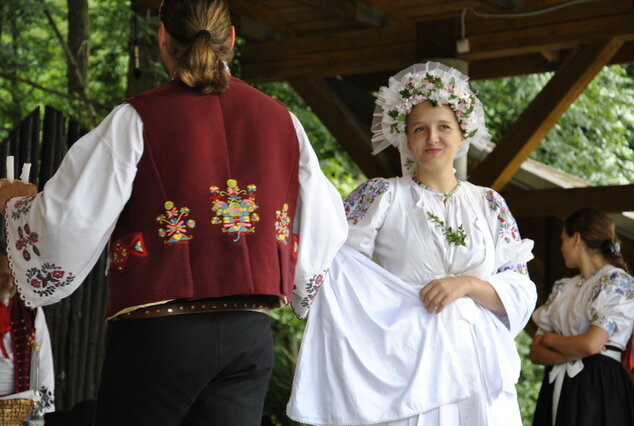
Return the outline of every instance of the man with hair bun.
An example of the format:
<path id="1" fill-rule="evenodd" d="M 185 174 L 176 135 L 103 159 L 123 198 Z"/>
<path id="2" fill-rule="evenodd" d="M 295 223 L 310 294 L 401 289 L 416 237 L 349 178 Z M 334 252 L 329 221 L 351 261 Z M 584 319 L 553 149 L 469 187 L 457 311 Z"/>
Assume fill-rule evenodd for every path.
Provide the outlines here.
<path id="1" fill-rule="evenodd" d="M 259 425 L 273 358 L 269 310 L 290 302 L 298 317 L 304 317 L 335 253 L 344 242 L 348 231 L 340 196 L 321 171 L 316 156 L 298 119 L 282 104 L 229 75 L 226 63 L 232 60 L 235 32 L 225 0 L 164 0 L 161 6 L 158 40 L 162 61 L 173 80 L 157 89 L 134 96 L 113 110 L 97 128 L 73 145 L 55 175 L 39 194 L 24 198 L 32 188 L 20 182 L 1 182 L 0 205 L 6 206 L 9 252 L 20 297 L 28 307 L 53 303 L 71 294 L 85 278 L 108 242 L 110 255 L 107 347 L 99 393 L 96 424 L 109 426 L 140 425 Z M 39 235 L 38 253 L 25 260 L 15 243 L 26 224 Z"/>

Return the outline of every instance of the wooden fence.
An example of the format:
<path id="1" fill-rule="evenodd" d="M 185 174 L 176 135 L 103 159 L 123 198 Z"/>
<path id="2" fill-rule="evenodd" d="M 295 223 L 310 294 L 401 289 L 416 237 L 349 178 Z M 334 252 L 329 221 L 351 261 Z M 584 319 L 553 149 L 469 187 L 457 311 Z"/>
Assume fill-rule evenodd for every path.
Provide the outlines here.
<path id="1" fill-rule="evenodd" d="M 105 272 L 107 257 L 104 251 L 93 270 L 74 294 L 58 303 L 44 308 L 51 338 L 55 371 L 55 402 L 57 410 L 69 409 L 79 401 L 96 398 L 105 345 L 105 329 L 104 316 L 107 293 Z M 39 106 L 26 117 L 0 144 L 0 176 L 6 176 L 6 155 L 14 155 L 16 176 L 19 176 L 23 163 L 31 162 L 30 181 L 41 189 L 57 170 L 68 148 L 86 132 L 77 122 L 65 118 L 62 113 L 50 107 L 45 108 L 43 120 Z"/>

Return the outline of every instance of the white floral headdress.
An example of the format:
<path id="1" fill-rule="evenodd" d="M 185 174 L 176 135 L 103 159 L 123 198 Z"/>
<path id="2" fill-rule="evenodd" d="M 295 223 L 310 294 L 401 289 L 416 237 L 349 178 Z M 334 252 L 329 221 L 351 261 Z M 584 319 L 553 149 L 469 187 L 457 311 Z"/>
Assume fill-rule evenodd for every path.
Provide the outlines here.
<path id="1" fill-rule="evenodd" d="M 425 101 L 430 101 L 434 106 L 447 105 L 452 109 L 463 133 L 465 142 L 456 154 L 456 158 L 466 154 L 470 143 L 480 148 L 484 148 L 491 137 L 486 128 L 483 108 L 481 103 L 468 85 L 468 78 L 457 70 L 440 63 L 431 61 L 410 66 L 390 78 L 387 87 L 381 87 L 377 98 L 372 127 L 372 135 L 373 154 L 376 154 L 390 145 L 397 147 L 401 153 L 404 173 L 412 173 L 415 162 L 407 147 L 406 120 L 413 107 Z"/>

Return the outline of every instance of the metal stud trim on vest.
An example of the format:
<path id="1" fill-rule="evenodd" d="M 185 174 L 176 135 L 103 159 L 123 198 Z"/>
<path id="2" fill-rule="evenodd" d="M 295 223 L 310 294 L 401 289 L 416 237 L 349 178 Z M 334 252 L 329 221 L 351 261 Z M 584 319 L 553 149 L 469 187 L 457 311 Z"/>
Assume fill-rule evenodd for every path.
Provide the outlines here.
<path id="1" fill-rule="evenodd" d="M 236 242 L 240 239 L 241 235 L 255 232 L 255 223 L 260 220 L 259 215 L 255 211 L 258 207 L 255 200 L 256 198 L 257 186 L 252 184 L 248 185 L 246 190 L 241 189 L 238 185 L 238 181 L 230 178 L 227 182 L 227 191 L 220 191 L 217 186 L 211 186 L 209 189 L 212 205 L 211 210 L 216 214 L 211 220 L 211 224 L 221 225 L 222 233 L 235 234 L 236 238 L 232 241 Z"/>
<path id="2" fill-rule="evenodd" d="M 270 305 L 268 303 L 237 300 L 228 300 L 221 303 L 211 303 L 202 301 L 198 301 L 178 303 L 170 303 L 147 309 L 140 309 L 126 313 L 115 318 L 120 319 L 128 319 L 151 318 L 169 316 L 183 314 L 230 311 L 251 311 L 264 313 L 268 313 L 270 309 Z"/>

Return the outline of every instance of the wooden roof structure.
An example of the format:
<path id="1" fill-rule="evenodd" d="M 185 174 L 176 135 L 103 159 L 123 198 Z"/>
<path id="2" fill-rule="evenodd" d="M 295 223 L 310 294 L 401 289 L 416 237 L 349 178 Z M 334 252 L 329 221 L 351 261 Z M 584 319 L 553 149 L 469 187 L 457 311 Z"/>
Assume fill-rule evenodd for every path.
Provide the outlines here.
<path id="1" fill-rule="evenodd" d="M 560 219 L 581 206 L 596 206 L 608 212 L 634 211 L 634 184 L 616 187 L 530 190 L 520 191 L 510 182 L 525 161 L 570 105 L 605 65 L 634 62 L 634 0 L 229 0 L 237 32 L 245 41 L 238 51 L 243 77 L 247 82 L 289 81 L 368 177 L 400 175 L 400 166 L 395 152 L 370 155 L 369 131 L 374 103 L 373 93 L 396 72 L 414 63 L 435 58 L 464 61 L 472 81 L 553 71 L 553 77 L 497 143 L 492 152 L 469 173 L 469 181 L 502 191 L 521 226 L 535 230 L 537 244 L 558 246 Z M 546 261 L 539 269 L 544 283 L 564 274 L 562 265 L 550 271 Z M 537 257 L 560 257 L 546 250 L 537 250 Z M 158 7 L 160 0 L 140 0 L 149 6 Z M 631 254 L 634 250 L 632 240 L 624 244 Z"/>

